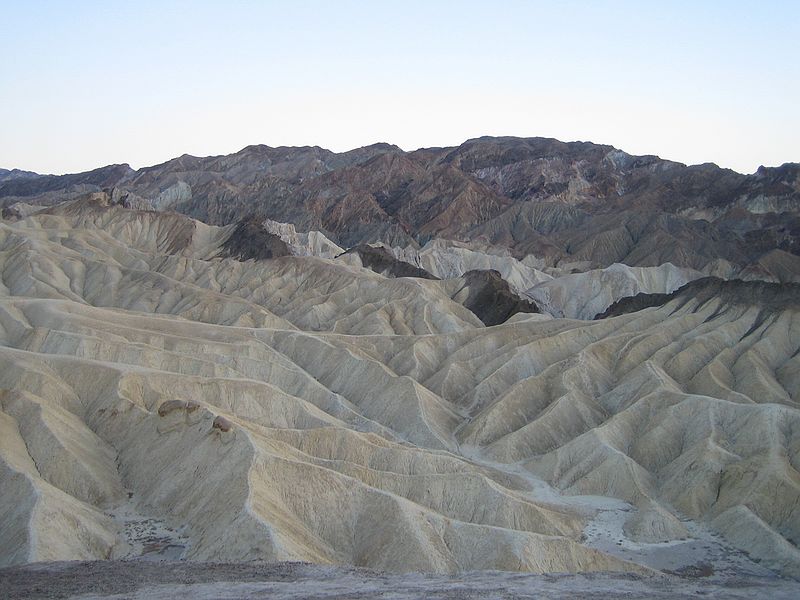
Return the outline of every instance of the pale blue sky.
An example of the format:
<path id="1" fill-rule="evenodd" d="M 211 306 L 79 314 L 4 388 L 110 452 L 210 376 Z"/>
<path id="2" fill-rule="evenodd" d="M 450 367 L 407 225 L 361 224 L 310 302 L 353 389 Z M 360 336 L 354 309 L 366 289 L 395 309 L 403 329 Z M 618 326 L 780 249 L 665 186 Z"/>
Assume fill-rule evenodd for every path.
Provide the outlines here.
<path id="1" fill-rule="evenodd" d="M 49 2 L 0 0 L 0 167 L 59 173 L 91 169 L 108 163 L 127 162 L 138 168 L 182 154 L 207 155 L 233 152 L 248 144 L 291 145 L 315 144 L 339 151 L 379 141 L 394 142 L 405 149 L 455 144 L 480 135 L 538 135 L 611 144 L 634 154 L 653 154 L 687 163 L 712 162 L 744 172 L 800 159 L 800 0 L 753 2 L 578 2 L 364 1 L 208 2 Z"/>

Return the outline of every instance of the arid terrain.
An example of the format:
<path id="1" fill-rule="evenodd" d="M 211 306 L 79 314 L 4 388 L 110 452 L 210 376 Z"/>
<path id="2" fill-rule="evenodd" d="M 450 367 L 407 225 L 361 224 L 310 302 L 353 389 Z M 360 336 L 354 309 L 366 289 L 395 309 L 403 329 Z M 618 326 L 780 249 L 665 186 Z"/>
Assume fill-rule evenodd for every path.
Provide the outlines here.
<path id="1" fill-rule="evenodd" d="M 542 139 L 482 138 L 451 148 L 406 152 L 384 144 L 336 154 L 317 148 L 249 147 L 231 156 L 180 159 L 136 171 L 121 165 L 60 177 L 3 171 L 0 189 L 0 565 L 0 593 L 21 598 L 301 597 L 452 597 L 666 597 L 674 593 L 720 597 L 797 597 L 800 560 L 800 167 L 791 164 L 745 176 L 710 165 L 690 167 L 601 146 Z"/>
<path id="2" fill-rule="evenodd" d="M 650 577 L 627 574 L 535 574 L 492 571 L 467 572 L 454 576 L 417 573 L 395 574 L 350 567 L 319 566 L 306 563 L 218 563 L 113 561 L 82 563 L 40 563 L 24 567 L 0 569 L 0 595 L 21 600 L 99 600 L 251 600 L 267 598 L 279 600 L 331 600 L 384 598 L 393 600 L 430 599 L 442 600 L 535 599 L 571 600 L 577 597 L 593 600 L 608 600 L 622 597 L 633 600 L 706 597 L 725 600 L 747 599 L 794 600 L 797 595 L 797 583 L 785 579 L 742 577 L 722 578 L 712 576 L 684 577 L 669 575 Z"/>

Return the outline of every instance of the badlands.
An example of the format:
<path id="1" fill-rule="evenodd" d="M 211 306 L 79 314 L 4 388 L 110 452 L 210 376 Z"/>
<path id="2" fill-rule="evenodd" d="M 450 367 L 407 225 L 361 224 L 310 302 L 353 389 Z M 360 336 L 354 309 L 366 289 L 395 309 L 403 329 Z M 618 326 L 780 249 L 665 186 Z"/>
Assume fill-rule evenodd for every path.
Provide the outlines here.
<path id="1" fill-rule="evenodd" d="M 586 590 L 628 590 L 632 597 L 658 597 L 678 582 L 693 593 L 720 593 L 793 597 L 800 573 L 800 289 L 793 247 L 767 246 L 747 258 L 725 240 L 726 259 L 706 260 L 714 250 L 670 249 L 675 262 L 625 260 L 643 248 L 644 235 L 624 254 L 594 240 L 573 254 L 578 233 L 554 235 L 550 256 L 536 256 L 518 236 L 531 200 L 483 220 L 483 237 L 446 236 L 450 222 L 428 237 L 400 235 L 401 227 L 360 220 L 359 231 L 321 231 L 260 216 L 211 225 L 172 210 L 184 188 L 175 182 L 157 203 L 116 185 L 98 191 L 85 181 L 65 192 L 42 181 L 35 201 L 6 203 L 0 228 L 0 529 L 0 596 L 37 597 L 31 587 L 68 579 L 62 597 L 91 593 L 75 583 L 112 565 L 160 572 L 165 586 L 140 597 L 176 597 L 175 583 L 192 584 L 184 597 L 252 597 L 279 588 L 246 588 L 257 566 L 276 587 L 287 568 L 311 596 L 334 597 L 343 589 L 324 587 L 333 572 L 369 597 L 387 580 L 398 590 L 422 585 L 446 598 L 451 575 L 514 597 L 530 589 L 560 597 Z M 778 235 L 765 211 L 752 213 L 759 240 Z M 682 235 L 702 217 L 684 215 L 658 229 Z M 146 560 L 179 560 L 166 570 L 185 574 L 174 581 Z M 237 580 L 242 588 L 226 596 L 214 582 Z M 497 228 L 513 216 L 513 241 Z M 213 563 L 206 575 L 190 561 Z M 105 593 L 135 593 L 110 584 Z M 137 185 L 156 185 L 140 172 Z M 27 176 L 15 192 L 39 179 Z M 694 236 L 682 248 L 700 248 Z"/>

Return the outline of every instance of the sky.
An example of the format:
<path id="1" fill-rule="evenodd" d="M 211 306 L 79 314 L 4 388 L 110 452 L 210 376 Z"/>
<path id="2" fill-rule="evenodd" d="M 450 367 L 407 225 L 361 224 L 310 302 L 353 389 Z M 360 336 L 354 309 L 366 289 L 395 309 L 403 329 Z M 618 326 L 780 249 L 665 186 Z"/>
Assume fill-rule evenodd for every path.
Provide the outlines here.
<path id="1" fill-rule="evenodd" d="M 60 174 L 126 162 L 139 169 L 185 153 L 200 156 L 228 154 L 250 144 L 318 145 L 338 152 L 384 140 L 410 151 L 420 147 L 455 145 L 481 135 L 542 136 L 609 144 L 633 154 L 652 154 L 690 164 L 710 162 L 745 173 L 800 159 L 800 0 L 784 1 L 515 1 L 362 1 L 146 2 L 0 0 L 0 167 Z"/>

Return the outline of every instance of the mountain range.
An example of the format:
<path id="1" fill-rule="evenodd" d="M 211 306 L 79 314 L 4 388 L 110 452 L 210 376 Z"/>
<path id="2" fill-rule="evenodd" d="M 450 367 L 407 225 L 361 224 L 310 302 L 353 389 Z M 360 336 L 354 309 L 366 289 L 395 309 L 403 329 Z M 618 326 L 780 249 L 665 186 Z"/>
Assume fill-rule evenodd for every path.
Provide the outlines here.
<path id="1" fill-rule="evenodd" d="M 656 266 L 667 263 L 725 277 L 751 273 L 774 280 L 790 280 L 800 272 L 800 165 L 791 162 L 776 168 L 761 167 L 753 175 L 744 175 L 709 164 L 689 166 L 651 156 L 632 156 L 610 146 L 539 138 L 485 138 L 472 139 L 457 147 L 420 149 L 409 153 L 389 144 L 378 144 L 338 154 L 318 147 L 285 147 L 251 146 L 231 155 L 201 158 L 185 155 L 162 164 L 135 170 L 126 165 L 112 165 L 84 173 L 56 176 L 5 177 L 0 182 L 0 203 L 8 215 L 29 205 L 50 205 L 91 192 L 106 191 L 116 201 L 131 208 L 175 211 L 214 225 L 226 225 L 253 216 L 294 224 L 301 231 L 318 230 L 342 247 L 379 242 L 392 246 L 418 246 L 436 237 L 508 248 L 517 259 L 533 254 L 549 266 L 569 266 L 582 270 L 622 263 L 632 266 Z"/>
<path id="2" fill-rule="evenodd" d="M 800 579 L 800 165 L 790 164 L 742 175 L 710 165 L 688 166 L 651 157 L 634 157 L 608 146 L 541 139 L 479 138 L 456 147 L 404 151 L 384 143 L 339 154 L 322 149 L 251 146 L 227 157 L 182 157 L 140 170 L 117 164 L 85 173 L 58 176 L 2 171 L 0 199 L 0 567 L 65 560 L 166 559 L 219 562 L 290 561 L 398 572 L 458 573 L 473 570 L 625 574 L 629 578 L 704 578 L 738 588 L 786 577 Z"/>

